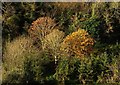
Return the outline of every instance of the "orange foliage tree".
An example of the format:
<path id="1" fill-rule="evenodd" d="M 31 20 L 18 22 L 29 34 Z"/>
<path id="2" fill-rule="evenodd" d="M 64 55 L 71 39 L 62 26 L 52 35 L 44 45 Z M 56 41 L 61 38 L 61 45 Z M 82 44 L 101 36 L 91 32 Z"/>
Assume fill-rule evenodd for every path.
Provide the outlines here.
<path id="1" fill-rule="evenodd" d="M 35 21 L 33 21 L 32 25 L 31 25 L 29 30 L 28 31 L 31 37 L 32 36 L 33 38 L 37 38 L 41 39 L 48 34 L 55 28 L 56 28 L 56 24 L 54 20 L 49 17 L 41 17 L 39 18 Z"/>
<path id="2" fill-rule="evenodd" d="M 78 31 L 74 32 L 66 37 L 63 42 L 61 46 L 61 50 L 65 52 L 66 55 L 67 53 L 67 56 L 80 56 L 78 57 L 84 56 L 88 54 L 92 51 L 92 48 L 94 44 L 94 39 L 92 38 L 91 37 L 84 29 L 79 29 Z"/>
<path id="3" fill-rule="evenodd" d="M 56 26 L 55 20 L 50 18 L 51 17 L 41 17 L 36 20 L 34 21 L 33 22 L 28 31 L 29 34 L 32 39 L 33 39 L 36 46 L 41 49 L 41 46 L 45 43 L 43 41 L 46 35 L 47 35 L 53 31 L 53 29 L 58 29 L 58 26 Z"/>

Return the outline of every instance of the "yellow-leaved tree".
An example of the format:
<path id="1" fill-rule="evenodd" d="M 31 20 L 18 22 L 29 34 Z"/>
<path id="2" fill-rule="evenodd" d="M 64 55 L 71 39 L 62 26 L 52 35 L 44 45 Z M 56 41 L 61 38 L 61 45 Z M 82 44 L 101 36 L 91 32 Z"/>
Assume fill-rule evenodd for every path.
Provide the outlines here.
<path id="1" fill-rule="evenodd" d="M 92 48 L 94 44 L 94 39 L 92 38 L 91 37 L 88 33 L 88 32 L 83 29 L 78 29 L 78 31 L 74 32 L 66 37 L 62 43 L 61 45 L 61 49 L 66 55 L 67 56 L 75 56 L 79 57 L 87 55 L 91 52 L 93 48 Z"/>

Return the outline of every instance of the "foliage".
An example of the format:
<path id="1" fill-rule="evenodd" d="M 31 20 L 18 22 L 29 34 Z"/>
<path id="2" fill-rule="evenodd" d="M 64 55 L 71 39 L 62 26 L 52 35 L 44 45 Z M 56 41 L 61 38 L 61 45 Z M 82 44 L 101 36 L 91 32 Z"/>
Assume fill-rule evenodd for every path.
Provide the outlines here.
<path id="1" fill-rule="evenodd" d="M 38 51 L 38 49 L 32 45 L 32 41 L 29 38 L 22 36 L 16 39 L 11 42 L 7 42 L 5 52 L 3 56 L 3 66 L 2 73 L 3 79 L 3 83 L 13 84 L 14 83 L 24 83 L 28 84 L 35 83 L 43 84 L 49 80 L 46 80 L 46 78 L 53 74 L 54 74 L 55 68 L 54 61 L 55 60 L 50 57 L 49 58 L 47 52 L 42 51 Z M 51 82 L 50 80 L 49 82 Z"/>
<path id="2" fill-rule="evenodd" d="M 71 16 L 70 21 L 69 28 L 68 29 L 70 33 L 71 33 L 78 30 L 77 28 L 79 28 L 78 24 L 80 20 L 78 19 L 80 19 L 82 14 L 81 13 L 80 11 L 79 13 L 75 13 L 75 14 Z"/>
<path id="3" fill-rule="evenodd" d="M 64 60 L 65 61 L 60 62 L 56 71 L 56 72 L 54 76 L 59 82 L 63 82 L 64 84 L 64 82 L 67 78 L 69 67 L 68 69 L 69 65 L 68 67 L 68 61 Z"/>
<path id="4" fill-rule="evenodd" d="M 30 39 L 23 36 L 20 37 L 11 42 L 7 42 L 6 44 L 6 48 L 3 56 L 3 61 L 7 63 L 11 63 L 9 64 L 7 64 L 7 68 L 10 69 L 15 68 L 16 65 L 16 68 L 22 68 L 20 67 L 24 64 L 20 61 L 24 61 L 24 56 L 23 56 L 25 53 L 26 52 L 32 51 L 31 52 L 33 51 L 32 47 L 33 49 L 32 44 Z M 28 49 L 29 47 L 29 51 Z"/>
<path id="5" fill-rule="evenodd" d="M 55 24 L 54 20 L 53 20 L 49 17 L 42 17 L 40 18 L 36 19 L 38 20 L 33 21 L 33 22 L 29 30 L 31 36 L 35 36 L 41 38 L 45 36 L 51 32 L 54 28 L 56 24 Z"/>
<path id="6" fill-rule="evenodd" d="M 6 44 L 6 48 L 3 56 L 3 65 L 4 69 L 3 67 L 4 71 L 2 72 L 4 72 L 3 77 L 6 77 L 10 75 L 12 76 L 12 74 L 15 75 L 13 74 L 15 71 L 16 75 L 20 76 L 20 78 L 23 77 L 24 71 L 24 67 L 25 57 L 26 59 L 25 55 L 28 54 L 33 53 L 34 55 L 34 56 L 38 54 L 38 51 L 33 47 L 30 39 L 23 36 L 20 37 L 11 42 L 7 42 Z M 14 83 L 16 82 L 11 82 Z M 35 53 L 37 54 L 34 54 Z M 9 81 L 8 82 L 9 84 Z"/>
<path id="7" fill-rule="evenodd" d="M 104 22 L 105 24 L 104 20 L 99 17 L 95 15 L 91 17 L 89 14 L 84 14 L 81 12 L 77 12 L 79 13 L 75 13 L 71 18 L 70 21 L 69 28 L 68 28 L 70 32 L 71 33 L 78 30 L 78 28 L 81 28 L 86 30 L 94 39 L 98 41 L 99 40 L 100 41 L 103 37 L 104 35 L 105 37 L 105 30 L 104 32 L 105 25 L 102 25 Z"/>
<path id="8" fill-rule="evenodd" d="M 39 46 L 40 46 L 44 44 L 43 40 L 45 37 L 47 35 L 52 32 L 53 29 L 57 28 L 56 25 L 55 21 L 49 17 L 41 17 L 36 20 L 34 21 L 33 22 L 29 30 L 28 31 L 30 35 L 30 36 L 35 42 L 33 43 L 35 43 Z"/>
<path id="9" fill-rule="evenodd" d="M 98 83 L 109 83 L 107 82 L 111 83 L 115 83 L 116 79 L 112 81 L 108 79 L 111 79 L 113 77 L 115 78 L 113 74 L 114 74 L 114 70 L 111 70 L 111 64 L 112 66 L 114 65 L 116 67 L 114 64 L 115 63 L 110 63 L 109 60 L 109 55 L 105 52 L 99 55 L 91 55 L 91 57 L 87 59 L 86 58 L 84 59 L 83 60 L 80 66 L 79 73 L 80 71 L 79 79 L 80 77 L 80 81 L 81 79 L 83 83 L 95 83 L 93 82 Z M 115 59 L 114 57 L 113 59 Z M 113 60 L 112 62 L 114 62 Z M 117 78 L 119 78 L 118 76 Z"/>
<path id="10" fill-rule="evenodd" d="M 103 28 L 101 28 L 100 24 L 101 26 L 101 22 L 99 18 L 95 17 L 92 17 L 88 19 L 79 23 L 82 29 L 85 29 L 94 39 L 99 40 L 100 40 L 101 36 L 101 33 L 104 34 Z"/>
<path id="11" fill-rule="evenodd" d="M 44 40 L 43 38 L 43 43 L 42 47 L 49 55 L 55 59 L 55 64 L 58 58 L 61 54 L 60 47 L 61 42 L 62 43 L 64 36 L 64 32 L 57 30 L 59 29 L 54 29 L 52 32 L 45 36 Z"/>
<path id="12" fill-rule="evenodd" d="M 22 82 L 28 83 L 29 84 L 33 83 L 42 84 L 46 83 L 48 81 L 47 78 L 48 77 L 49 78 L 53 73 L 54 75 L 55 68 L 54 64 L 54 60 L 52 58 L 48 57 L 48 56 L 47 52 L 45 52 L 41 51 L 38 56 L 37 54 L 36 56 L 32 54 L 28 54 L 25 56 L 30 56 L 30 58 L 26 58 L 26 60 L 24 62 L 24 76 Z"/>
<path id="13" fill-rule="evenodd" d="M 96 84 L 120 84 L 120 43 L 119 45 L 120 37 L 120 22 L 119 9 L 120 3 L 116 2 L 107 2 L 103 3 L 99 2 L 93 3 L 88 3 L 84 2 L 78 3 L 72 3 L 68 2 L 64 3 L 60 2 L 47 3 L 43 2 L 38 3 L 34 2 L 18 2 L 20 3 L 12 2 L 2 2 L 2 24 L 3 28 L 2 35 L 2 40 L 3 46 L 2 51 L 3 55 L 2 70 L 2 80 L 3 84 L 15 84 L 13 83 L 22 84 L 31 84 L 31 83 L 43 85 L 63 85 Z"/>
<path id="14" fill-rule="evenodd" d="M 120 32 L 119 28 L 120 24 L 117 23 L 120 23 L 119 17 L 120 19 L 119 15 L 118 11 L 119 13 L 119 8 L 112 8 L 110 5 L 110 8 L 105 10 L 105 12 L 103 14 L 104 19 L 107 26 L 107 29 L 105 30 L 106 32 L 107 37 L 108 35 L 109 41 L 114 40 L 115 42 L 120 40 L 119 39 L 118 37 L 120 36 L 118 32 Z M 116 4 L 116 6 L 117 6 L 117 5 Z"/>
<path id="15" fill-rule="evenodd" d="M 68 58 L 62 58 L 59 62 L 58 66 L 56 70 L 56 74 L 55 72 L 54 76 L 60 83 L 64 83 L 65 85 L 69 85 L 69 83 L 74 84 L 90 84 L 107 83 L 119 83 L 119 67 L 118 69 L 119 65 L 119 60 L 116 61 L 116 58 L 112 58 L 115 59 L 111 62 L 109 62 L 109 55 L 104 52 L 104 53 L 97 55 L 92 54 L 88 57 L 83 57 L 85 58 L 79 59 L 74 57 L 74 58 L 72 57 L 71 59 L 67 57 Z"/>
<path id="16" fill-rule="evenodd" d="M 57 2 L 52 4 L 64 10 L 68 8 L 70 9 L 71 7 L 71 9 L 76 8 L 74 7 L 78 4 L 76 3 L 70 3 L 68 2 L 66 3 Z"/>
<path id="17" fill-rule="evenodd" d="M 33 16 L 36 15 L 33 13 L 35 13 L 32 7 L 36 5 L 32 3 L 29 3 L 18 3 L 20 2 L 16 3 L 11 2 L 5 3 L 7 2 L 2 2 L 2 10 L 3 26 L 3 36 L 4 36 L 3 38 L 12 40 L 14 38 L 24 33 L 27 33 L 27 30 L 29 26 L 29 23 L 35 19 L 37 17 Z M 25 7 L 25 4 L 27 5 Z M 23 4 L 24 4 L 24 7 L 23 5 Z M 26 26 L 27 24 L 28 26 Z"/>
<path id="18" fill-rule="evenodd" d="M 92 50 L 92 46 L 94 45 L 94 41 L 86 31 L 82 29 L 77 30 L 79 31 L 74 32 L 66 37 L 63 42 L 61 46 L 61 50 L 64 50 L 65 52 L 66 53 L 70 56 L 74 55 L 77 56 L 81 57 L 82 56 L 89 54 Z"/>
<path id="19" fill-rule="evenodd" d="M 66 82 L 64 81 L 69 80 L 73 80 L 74 82 L 74 80 L 78 74 L 77 73 L 75 70 L 76 73 L 74 75 L 74 72 L 75 68 L 78 68 L 74 66 L 76 65 L 74 64 L 78 62 L 76 61 L 80 59 L 73 57 L 75 58 L 70 58 L 66 57 L 68 58 L 64 57 L 62 58 L 59 60 L 57 68 L 56 69 L 56 73 L 52 76 L 57 80 L 59 80 L 57 81 L 61 84 L 65 84 Z M 71 77 L 72 77 L 72 78 L 71 79 Z M 74 79 L 74 77 L 75 77 L 75 78 Z M 72 84 L 72 83 L 71 82 L 71 84 Z"/>
<path id="20" fill-rule="evenodd" d="M 63 41 L 64 36 L 64 32 L 57 30 L 59 29 L 54 29 L 50 34 L 46 35 L 43 41 L 44 41 L 45 47 L 43 48 L 47 48 L 47 46 L 50 50 L 51 49 L 59 48 L 60 43 Z"/>
<path id="21" fill-rule="evenodd" d="M 110 42 L 113 43 L 111 42 L 115 43 L 115 42 L 120 40 L 117 38 L 119 35 L 118 31 L 119 32 L 120 31 L 119 28 L 119 24 L 117 23 L 120 23 L 119 18 L 119 8 L 120 4 L 115 2 L 108 3 L 104 3 L 98 2 L 100 3 L 93 3 L 93 6 L 96 6 L 92 9 L 94 9 L 94 16 L 96 16 L 100 18 L 101 21 L 102 19 L 102 24 L 101 22 L 102 27 L 102 31 L 99 32 L 103 34 L 104 32 L 104 36 L 101 38 L 106 37 L 106 40 L 108 41 L 102 40 L 106 42 L 109 41 L 110 41 L 109 44 Z"/>

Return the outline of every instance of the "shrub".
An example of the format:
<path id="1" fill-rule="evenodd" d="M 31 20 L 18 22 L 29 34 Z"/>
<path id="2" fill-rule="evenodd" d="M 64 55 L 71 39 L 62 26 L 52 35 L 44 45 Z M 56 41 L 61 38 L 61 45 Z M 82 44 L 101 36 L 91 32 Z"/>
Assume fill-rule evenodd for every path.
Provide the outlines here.
<path id="1" fill-rule="evenodd" d="M 55 58 L 55 60 L 55 62 L 57 58 L 59 58 L 57 57 L 61 55 L 60 48 L 60 44 L 62 43 L 64 36 L 64 32 L 57 30 L 59 29 L 54 29 L 52 32 L 45 36 L 44 40 L 43 38 L 43 43 L 44 43 L 42 47 L 43 47 L 43 49 L 47 51 L 51 56 Z"/>
<path id="2" fill-rule="evenodd" d="M 119 18 L 118 14 L 119 15 L 118 11 L 119 9 L 119 3 L 115 2 L 111 2 L 113 3 L 91 3 L 92 5 L 90 6 L 92 14 L 92 18 L 90 18 L 84 22 L 83 22 L 79 24 L 81 25 L 83 23 L 84 27 L 82 28 L 84 28 L 90 33 L 92 33 L 93 37 L 96 38 L 104 38 L 106 37 L 105 41 L 104 39 L 101 39 L 105 42 L 112 43 L 110 42 L 115 43 L 118 39 L 120 30 L 119 29 L 119 22 L 120 22 Z"/>
<path id="3" fill-rule="evenodd" d="M 102 83 L 104 82 L 99 82 L 100 79 L 99 78 L 102 74 L 107 75 L 111 75 L 111 72 L 109 68 L 108 67 L 109 64 L 108 59 L 108 55 L 105 53 L 101 53 L 103 54 L 96 55 L 92 54 L 88 57 L 84 57 L 80 62 L 78 70 L 79 74 L 79 81 L 84 84 L 88 84 L 92 83 L 90 84 L 97 83 Z"/>
<path id="4" fill-rule="evenodd" d="M 70 81 L 72 81 L 76 82 L 76 80 L 75 80 L 77 76 L 78 75 L 76 70 L 78 70 L 76 68 L 78 67 L 74 65 L 78 62 L 76 61 L 79 61 L 79 59 L 74 57 L 74 58 L 69 59 L 67 56 L 67 58 L 63 57 L 65 58 L 61 58 L 58 63 L 58 65 L 56 69 L 56 73 L 52 76 L 60 83 L 58 84 L 65 84 L 66 85 L 66 81 L 68 80 L 69 81 L 68 85 L 71 84 L 74 84 L 72 82 L 70 83 Z"/>
<path id="5" fill-rule="evenodd" d="M 93 60 L 91 61 L 93 62 L 92 66 L 95 68 L 96 68 L 98 69 L 93 69 L 93 73 L 91 74 L 94 74 L 94 78 L 93 76 L 94 79 L 96 75 L 96 81 L 95 79 L 96 83 L 111 83 L 116 84 L 120 83 L 119 80 L 120 80 L 119 76 L 120 78 L 119 71 L 119 58 L 120 60 L 119 55 L 115 55 L 111 54 L 112 58 L 110 63 L 109 58 L 110 57 L 109 54 L 108 54 L 105 52 L 99 55 L 95 58 L 93 57 L 95 56 L 92 56 Z"/>
<path id="6" fill-rule="evenodd" d="M 23 55 L 27 52 L 32 51 L 34 50 L 29 48 L 32 48 L 32 44 L 30 39 L 23 36 L 22 36 L 20 37 L 19 37 L 14 40 L 10 42 L 7 42 L 6 44 L 5 51 L 3 57 L 3 61 L 6 63 L 10 63 L 12 64 L 7 64 L 7 68 L 9 68 L 10 69 L 15 67 L 16 65 L 18 68 L 22 65 L 24 64 L 20 61 L 24 61 L 24 56 Z"/>
<path id="7" fill-rule="evenodd" d="M 44 84 L 48 81 L 51 81 L 46 79 L 48 78 L 55 73 L 55 67 L 54 60 L 50 57 L 49 56 L 45 51 L 40 51 L 39 53 L 38 51 L 39 55 L 36 55 L 37 53 L 35 54 L 32 53 L 30 54 L 25 55 L 30 57 L 29 58 L 27 57 L 24 62 L 24 74 L 23 81 L 21 81 L 29 84 L 34 83 L 40 84 Z"/>
<path id="8" fill-rule="evenodd" d="M 41 49 L 42 49 L 41 46 L 41 45 L 45 44 L 43 42 L 43 40 L 47 34 L 51 33 L 53 29 L 56 29 L 57 28 L 56 25 L 55 21 L 49 17 L 42 17 L 40 18 L 39 18 L 35 21 L 33 22 L 29 30 L 28 31 L 30 35 L 30 37 L 34 40 L 34 44 Z"/>
<path id="9" fill-rule="evenodd" d="M 44 41 L 44 48 L 55 49 L 55 48 L 59 48 L 60 44 L 63 40 L 64 36 L 64 32 L 57 30 L 59 29 L 54 29 L 50 34 L 46 35 L 43 41 Z"/>
<path id="10" fill-rule="evenodd" d="M 98 55 L 92 54 L 88 57 L 83 57 L 85 58 L 79 59 L 74 57 L 73 59 L 73 56 L 70 60 L 67 56 L 67 58 L 63 58 L 60 60 L 58 65 L 56 69 L 56 73 L 54 74 L 54 78 L 60 82 L 58 83 L 65 83 L 65 85 L 74 84 L 96 84 L 100 83 L 102 84 L 106 83 L 104 84 L 111 83 L 116 83 L 114 84 L 120 83 L 119 80 L 120 80 L 119 75 L 120 77 L 119 70 L 119 58 L 118 58 L 119 56 L 116 58 L 113 57 L 111 64 L 109 61 L 109 55 L 105 52 L 103 53 L 102 53 Z M 114 56 L 116 55 L 111 55 Z"/>
<path id="11" fill-rule="evenodd" d="M 79 31 L 74 32 L 66 37 L 63 42 L 61 46 L 61 50 L 65 51 L 69 56 L 76 55 L 74 56 L 79 56 L 79 57 L 89 54 L 92 50 L 92 46 L 94 45 L 94 41 L 86 31 L 82 29 L 77 30 Z"/>
<path id="12" fill-rule="evenodd" d="M 118 3 L 116 3 L 112 2 L 114 3 L 109 3 L 107 7 L 106 8 L 106 9 L 102 15 L 103 15 L 103 18 L 105 22 L 106 26 L 105 32 L 107 37 L 108 37 L 108 40 L 111 44 L 111 42 L 114 43 L 117 41 L 120 41 L 119 38 L 120 34 L 119 36 L 120 29 L 119 28 L 120 24 L 118 23 L 120 23 L 119 16 L 119 9 L 118 5 L 119 7 Z"/>
<path id="13" fill-rule="evenodd" d="M 37 7 L 34 2 L 32 3 L 20 3 L 22 2 L 18 3 L 10 2 L 8 3 L 4 2 L 6 3 L 1 3 L 2 5 L 2 12 L 3 24 L 2 22 L 3 30 L 3 35 L 4 39 L 10 39 L 10 40 L 17 37 L 22 34 L 25 33 L 27 33 L 28 28 L 30 23 L 38 17 L 36 12 L 35 11 Z M 39 7 L 41 7 L 40 4 Z"/>
<path id="14" fill-rule="evenodd" d="M 38 20 L 33 21 L 32 25 L 31 25 L 29 30 L 28 30 L 31 36 L 35 37 L 39 39 L 45 36 L 51 32 L 55 27 L 56 25 L 54 20 L 49 17 L 41 17 L 37 19 Z"/>
<path id="15" fill-rule="evenodd" d="M 90 57 L 84 57 L 80 62 L 78 72 L 79 72 L 79 76 L 80 82 L 89 84 L 90 83 L 103 83 L 101 84 L 106 83 L 104 84 L 109 83 L 117 83 L 115 84 L 119 83 L 119 55 L 111 55 L 112 57 L 111 63 L 109 60 L 109 56 L 110 58 L 109 54 L 108 54 L 105 52 L 102 53 L 98 55 L 92 54 L 91 53 Z M 117 56 L 117 58 L 114 57 Z"/>
<path id="16" fill-rule="evenodd" d="M 3 71 L 2 69 L 3 84 L 9 83 L 7 84 L 22 83 L 27 83 L 29 84 L 34 83 L 38 84 L 43 84 L 47 82 L 51 82 L 52 81 L 53 83 L 57 82 L 53 79 L 54 80 L 49 80 L 50 76 L 54 74 L 55 72 L 55 66 L 54 59 L 50 57 L 49 56 L 46 50 L 42 51 L 41 51 L 37 49 L 37 48 L 33 46 L 32 41 L 31 39 L 27 37 L 22 36 L 17 38 L 11 42 L 7 42 L 5 49 L 5 51 L 3 55 Z"/>
<path id="17" fill-rule="evenodd" d="M 102 23 L 102 19 L 100 22 L 100 19 L 95 16 L 93 17 L 92 17 L 88 19 L 84 20 L 86 21 L 79 22 L 79 24 L 81 28 L 86 30 L 94 39 L 99 40 L 101 39 L 104 33 L 103 26 L 101 25 Z"/>
<path id="18" fill-rule="evenodd" d="M 61 61 L 61 63 L 60 61 L 56 70 L 56 73 L 54 74 L 54 78 L 59 81 L 59 82 L 64 84 L 65 80 L 69 78 L 66 76 L 70 73 L 68 73 L 69 67 L 68 69 L 69 66 L 68 61 L 64 60 Z"/>
<path id="19" fill-rule="evenodd" d="M 18 82 L 19 83 L 22 79 L 24 75 L 24 62 L 25 62 L 27 57 L 29 58 L 30 56 L 31 55 L 27 56 L 26 55 L 26 54 L 30 54 L 30 53 L 34 55 L 34 57 L 37 57 L 38 53 L 39 53 L 37 49 L 34 47 L 33 48 L 32 41 L 31 42 L 30 38 L 22 36 L 17 38 L 16 39 L 10 42 L 7 42 L 6 44 L 5 51 L 3 55 L 3 82 L 6 81 L 9 83 L 14 83 Z M 7 76 L 9 76 L 10 74 L 12 78 L 13 76 L 13 81 L 11 77 L 11 80 L 9 77 L 7 80 Z M 18 77 L 18 81 L 16 78 L 14 78 L 15 73 Z M 15 82 L 14 79 L 15 79 L 17 80 Z"/>

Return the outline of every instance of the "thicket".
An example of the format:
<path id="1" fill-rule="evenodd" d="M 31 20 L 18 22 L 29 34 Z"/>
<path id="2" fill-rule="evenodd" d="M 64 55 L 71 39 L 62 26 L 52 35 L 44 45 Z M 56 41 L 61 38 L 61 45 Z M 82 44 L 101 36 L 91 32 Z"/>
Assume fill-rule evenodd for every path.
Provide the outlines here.
<path id="1" fill-rule="evenodd" d="M 2 2 L 2 17 L 3 21 L 2 23 L 3 29 L 2 33 L 3 41 L 2 40 L 3 46 L 3 54 L 2 67 L 3 65 L 2 72 L 2 80 L 3 84 L 15 84 L 13 83 L 28 84 L 51 85 L 59 85 L 94 84 L 107 84 L 105 83 L 114 84 L 120 84 L 120 37 L 120 28 L 119 30 L 120 24 L 120 15 L 119 11 L 120 5 L 118 2 L 97 2 L 95 3 L 91 2 L 87 3 L 83 2 L 73 3 L 63 3 L 58 2 L 54 3 L 36 2 L 18 2 L 20 3 L 12 2 Z"/>

